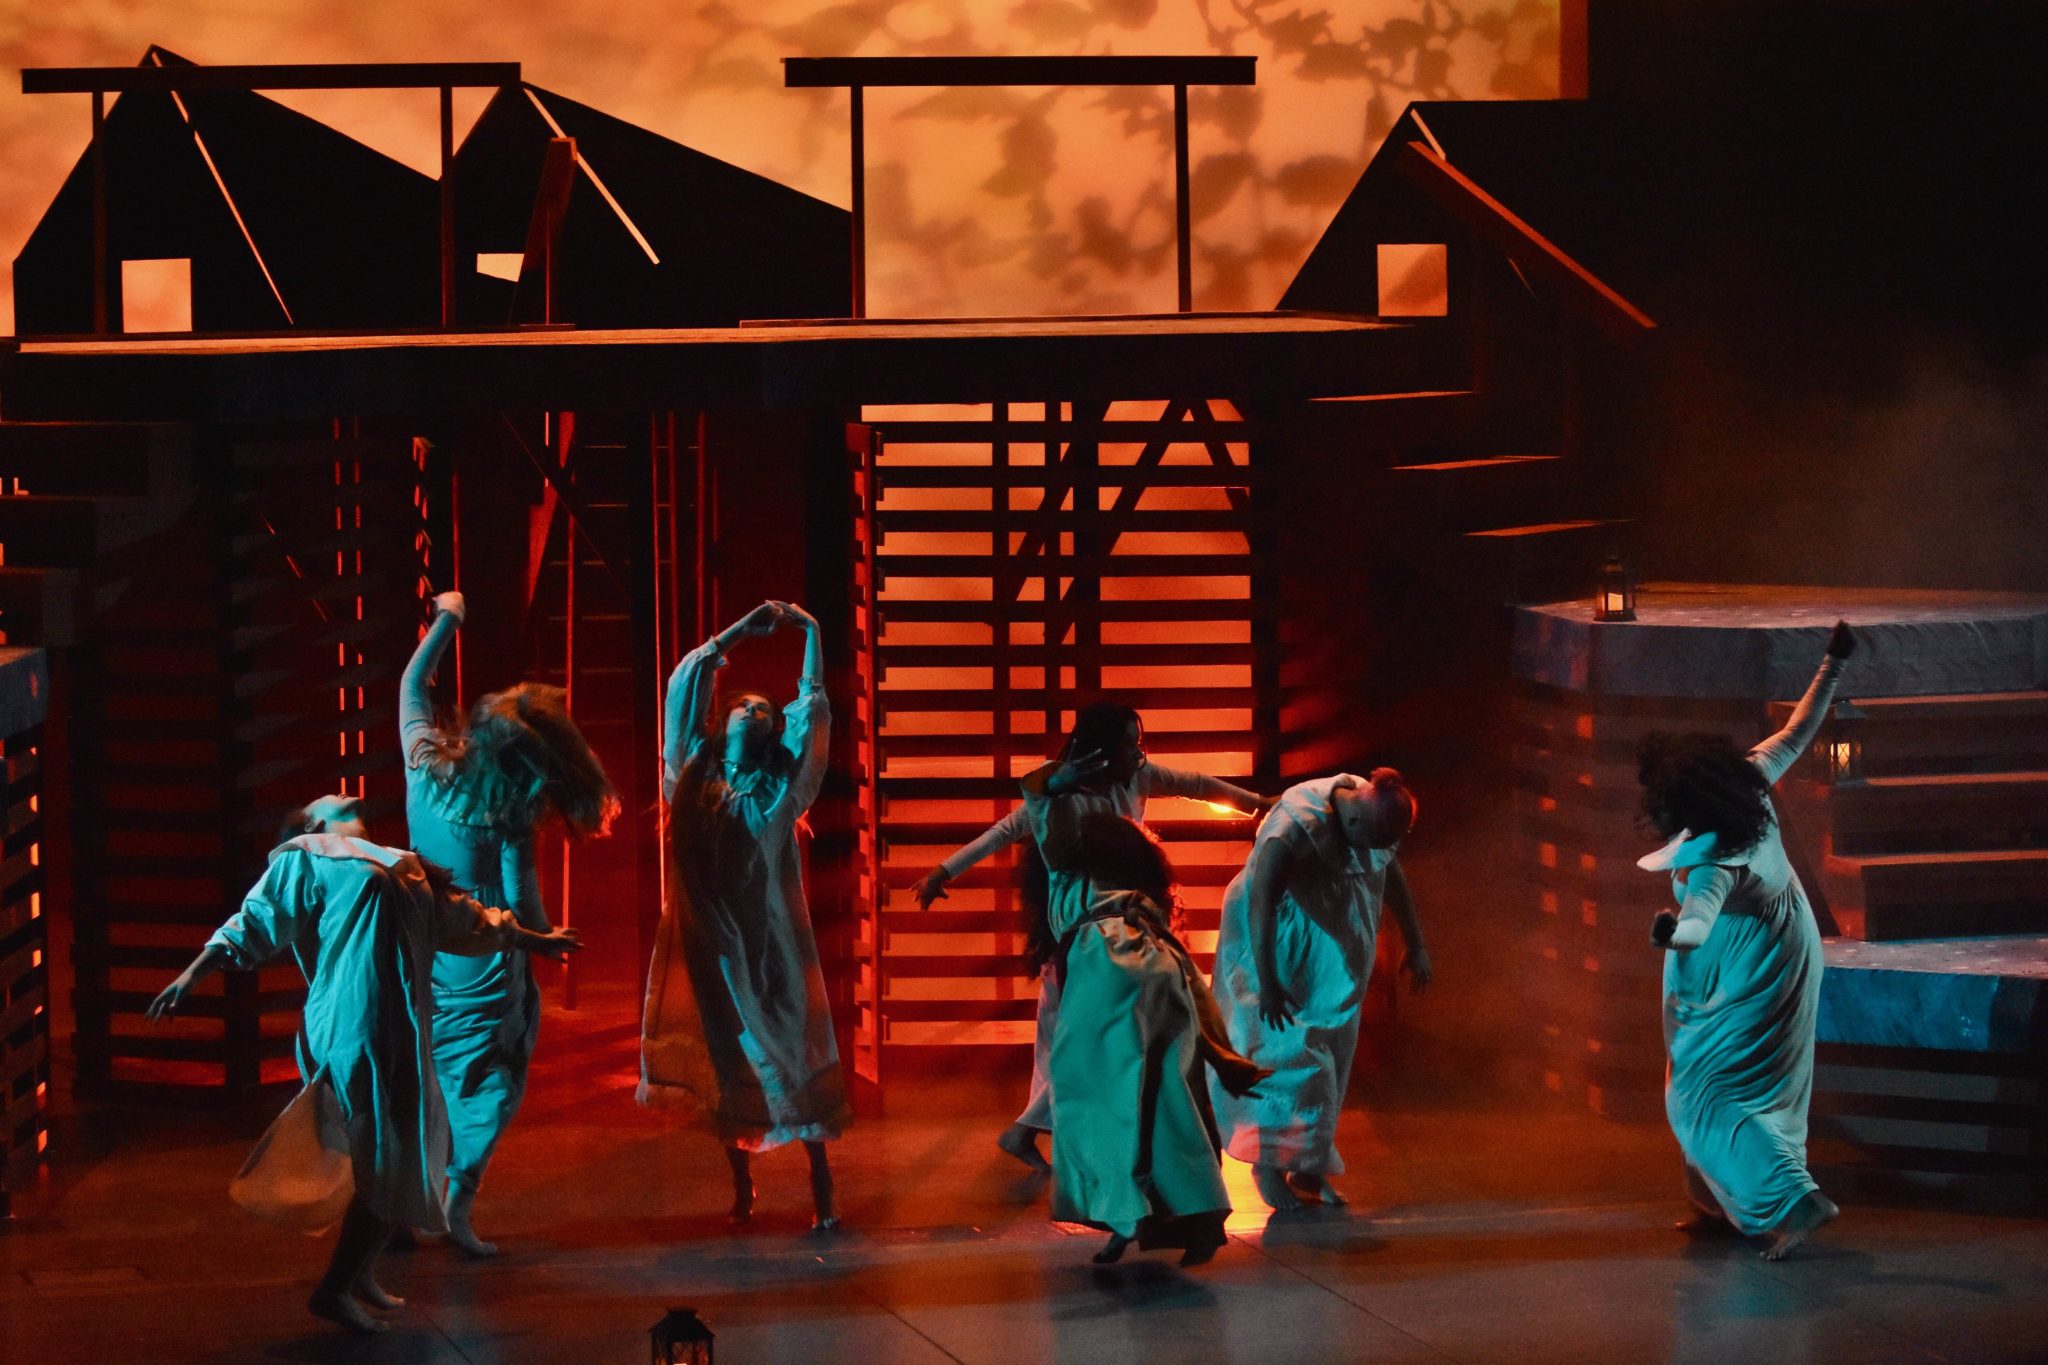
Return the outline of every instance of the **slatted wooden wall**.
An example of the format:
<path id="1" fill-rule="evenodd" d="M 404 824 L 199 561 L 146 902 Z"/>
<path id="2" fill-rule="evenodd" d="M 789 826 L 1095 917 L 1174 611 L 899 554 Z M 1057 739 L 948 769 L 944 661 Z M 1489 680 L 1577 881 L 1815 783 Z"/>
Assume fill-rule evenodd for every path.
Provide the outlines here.
<path id="1" fill-rule="evenodd" d="M 327 431 L 279 433 L 269 439 L 202 439 L 190 474 L 189 505 L 169 528 L 106 556 L 88 694 L 78 708 L 76 803 L 100 815 L 78 823 L 75 892 L 78 1082 L 84 1093 L 140 1096 L 289 1083 L 301 984 L 290 962 L 209 983 L 180 1020 L 149 1026 L 141 1011 L 260 875 L 282 813 L 326 791 L 364 795 L 375 830 L 402 829 L 401 763 L 395 731 L 396 679 L 414 642 L 432 556 L 438 480 L 427 443 L 338 423 Z"/>
<path id="2" fill-rule="evenodd" d="M 856 1065 L 879 1066 L 882 1048 L 1029 1043 L 1038 989 L 1023 969 L 1023 923 L 1013 903 L 1010 858 L 993 859 L 950 885 L 948 898 L 920 913 L 911 889 L 930 868 L 1018 803 L 1017 779 L 1057 749 L 1079 706 L 1104 695 L 1140 709 L 1156 760 L 1272 791 L 1279 703 L 1269 522 L 1252 426 L 1223 402 L 1178 400 L 1108 404 L 1010 403 L 961 408 L 867 409 L 854 440 L 858 513 L 856 642 L 861 677 L 856 740 L 870 884 Z M 1167 798 L 1150 813 L 1181 874 L 1194 948 L 1207 966 L 1224 888 L 1247 854 L 1252 824 L 1231 813 Z"/>
<path id="3" fill-rule="evenodd" d="M 0 855 L 0 1217 L 6 1217 L 12 1196 L 32 1181 L 47 1143 L 46 1115 L 51 1072 L 48 943 L 43 890 L 42 746 L 48 682 L 47 664 L 40 649 L 0 649 Z"/>

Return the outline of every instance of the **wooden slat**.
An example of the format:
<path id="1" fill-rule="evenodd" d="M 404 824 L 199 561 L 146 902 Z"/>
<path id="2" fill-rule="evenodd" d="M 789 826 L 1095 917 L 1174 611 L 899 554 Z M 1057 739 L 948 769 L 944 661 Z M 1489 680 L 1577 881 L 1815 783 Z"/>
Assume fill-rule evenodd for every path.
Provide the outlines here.
<path id="1" fill-rule="evenodd" d="M 414 89 L 518 85 L 521 79 L 519 62 L 424 62 L 420 63 L 348 63 L 237 65 L 160 65 L 26 68 L 22 72 L 22 93 L 164 92 L 342 89 Z"/>
<path id="2" fill-rule="evenodd" d="M 1086 56 L 784 57 L 786 88 L 1097 85 L 1254 85 L 1257 58 L 1233 56 Z"/>

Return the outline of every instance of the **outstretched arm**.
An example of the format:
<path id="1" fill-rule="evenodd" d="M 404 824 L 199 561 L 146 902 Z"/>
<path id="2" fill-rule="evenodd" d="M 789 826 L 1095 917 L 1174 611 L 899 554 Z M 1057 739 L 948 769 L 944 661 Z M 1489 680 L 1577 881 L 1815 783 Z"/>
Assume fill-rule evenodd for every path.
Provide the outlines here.
<path id="1" fill-rule="evenodd" d="M 1657 946 L 1670 949 L 1689 949 L 1701 946 L 1707 939 L 1736 880 L 1734 869 L 1713 865 L 1702 865 L 1690 869 L 1686 874 L 1684 895 L 1678 912 L 1663 911 L 1652 924 L 1652 941 Z"/>
<path id="2" fill-rule="evenodd" d="M 1829 641 L 1826 655 L 1812 682 L 1783 729 L 1751 750 L 1750 759 L 1763 774 L 1767 782 L 1775 784 L 1813 741 L 1825 720 L 1843 669 L 1857 642 L 1847 622 L 1838 622 Z"/>
<path id="3" fill-rule="evenodd" d="M 1419 991 L 1427 988 L 1433 977 L 1433 966 L 1424 941 L 1412 893 L 1398 859 L 1389 862 L 1386 883 L 1386 903 L 1400 927 L 1404 945 L 1401 968 L 1409 974 L 1414 989 Z"/>
<path id="4" fill-rule="evenodd" d="M 954 852 L 920 882 L 915 893 L 922 909 L 927 909 L 934 900 L 946 897 L 945 885 L 999 851 L 1028 837 L 1030 832 L 1029 818 L 1024 807 L 1019 805 L 974 840 Z"/>
<path id="5" fill-rule="evenodd" d="M 582 947 L 578 930 L 568 927 L 538 930 L 525 926 L 511 910 L 487 906 L 467 895 L 450 890 L 438 894 L 437 950 L 459 955 L 480 956 L 511 949 L 562 961 Z"/>
<path id="6" fill-rule="evenodd" d="M 153 1021 L 176 1013 L 197 983 L 224 969 L 254 969 L 291 946 L 305 926 L 320 913 L 320 897 L 310 855 L 293 848 L 280 852 L 245 898 L 241 908 L 211 936 L 201 953 L 147 1006 L 146 1017 Z"/>
<path id="7" fill-rule="evenodd" d="M 802 628 L 806 639 L 803 668 L 797 700 L 785 709 L 783 743 L 796 760 L 796 768 L 784 796 L 793 816 L 801 816 L 817 798 L 828 764 L 831 715 L 828 698 L 824 690 L 821 631 L 817 620 L 802 607 L 792 603 L 772 602 L 783 622 Z"/>
<path id="8" fill-rule="evenodd" d="M 1278 835 L 1261 838 L 1255 843 L 1246 868 L 1248 883 L 1248 925 L 1253 941 L 1260 1018 L 1270 1029 L 1283 1030 L 1291 1026 L 1301 1003 L 1293 998 L 1279 978 L 1276 948 L 1278 914 L 1290 852 L 1289 845 Z"/>
<path id="9" fill-rule="evenodd" d="M 1234 809 L 1246 815 L 1262 815 L 1273 803 L 1269 798 L 1210 775 L 1173 769 L 1147 760 L 1141 771 L 1145 776 L 1148 794 L 1176 796 Z"/>
<path id="10" fill-rule="evenodd" d="M 429 686 L 455 634 L 465 619 L 466 609 L 462 593 L 444 592 L 433 599 L 436 615 L 401 676 L 399 695 L 399 715 L 401 747 L 408 766 L 415 766 L 420 746 L 434 733 L 434 718 Z"/>

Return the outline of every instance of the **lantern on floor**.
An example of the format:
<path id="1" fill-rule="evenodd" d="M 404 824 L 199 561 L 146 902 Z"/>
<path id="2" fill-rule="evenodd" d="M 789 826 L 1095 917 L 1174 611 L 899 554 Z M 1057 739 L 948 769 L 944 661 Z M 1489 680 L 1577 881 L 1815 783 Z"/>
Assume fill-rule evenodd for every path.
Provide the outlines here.
<path id="1" fill-rule="evenodd" d="M 695 1308 L 674 1308 L 650 1329 L 652 1365 L 713 1365 L 714 1333 L 698 1316 Z"/>
<path id="2" fill-rule="evenodd" d="M 1822 737 L 1825 766 L 1829 783 L 1836 785 L 1856 784 L 1864 781 L 1863 753 L 1866 713 L 1849 701 L 1839 701 L 1833 707 Z"/>
<path id="3" fill-rule="evenodd" d="M 1600 568 L 1594 606 L 1594 620 L 1604 622 L 1626 622 L 1636 620 L 1636 585 L 1632 574 L 1617 552 L 1609 555 Z"/>

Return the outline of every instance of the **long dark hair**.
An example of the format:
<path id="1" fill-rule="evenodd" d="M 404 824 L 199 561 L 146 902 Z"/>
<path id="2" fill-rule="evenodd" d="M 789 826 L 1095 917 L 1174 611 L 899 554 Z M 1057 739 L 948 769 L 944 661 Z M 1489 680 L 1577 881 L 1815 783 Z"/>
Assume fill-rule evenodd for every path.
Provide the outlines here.
<path id="1" fill-rule="evenodd" d="M 1183 911 L 1177 892 L 1177 874 L 1161 842 L 1141 824 L 1104 810 L 1083 816 L 1077 830 L 1075 863 L 1070 872 L 1090 879 L 1104 889 L 1135 891 L 1157 905 L 1170 930 L 1178 935 L 1183 927 Z M 1035 974 L 1052 958 L 1058 946 L 1049 921 L 1049 870 L 1034 841 L 1019 858 L 1013 876 L 1026 917 L 1026 959 L 1029 970 Z"/>
<path id="2" fill-rule="evenodd" d="M 1064 759 L 1095 752 L 1108 756 L 1115 756 L 1126 742 L 1129 729 L 1135 725 L 1142 739 L 1144 722 L 1136 709 L 1126 704 L 1110 700 L 1099 700 L 1082 707 L 1057 757 Z M 1113 771 L 1104 772 L 1105 779 L 1112 782 L 1127 781 L 1132 774 L 1118 774 Z"/>
<path id="3" fill-rule="evenodd" d="M 534 830 L 551 814 L 559 817 L 572 836 L 606 834 L 621 805 L 600 761 L 569 714 L 564 689 L 528 681 L 478 699 L 462 729 L 433 737 L 426 768 L 439 783 L 466 791 L 492 824 L 520 835 Z"/>
<path id="4" fill-rule="evenodd" d="M 1643 818 L 1660 836 L 1668 839 L 1688 829 L 1695 835 L 1713 833 L 1718 854 L 1732 856 L 1753 849 L 1771 825 L 1767 780 L 1727 737 L 1718 734 L 1652 732 L 1641 739 L 1637 751 Z"/>

